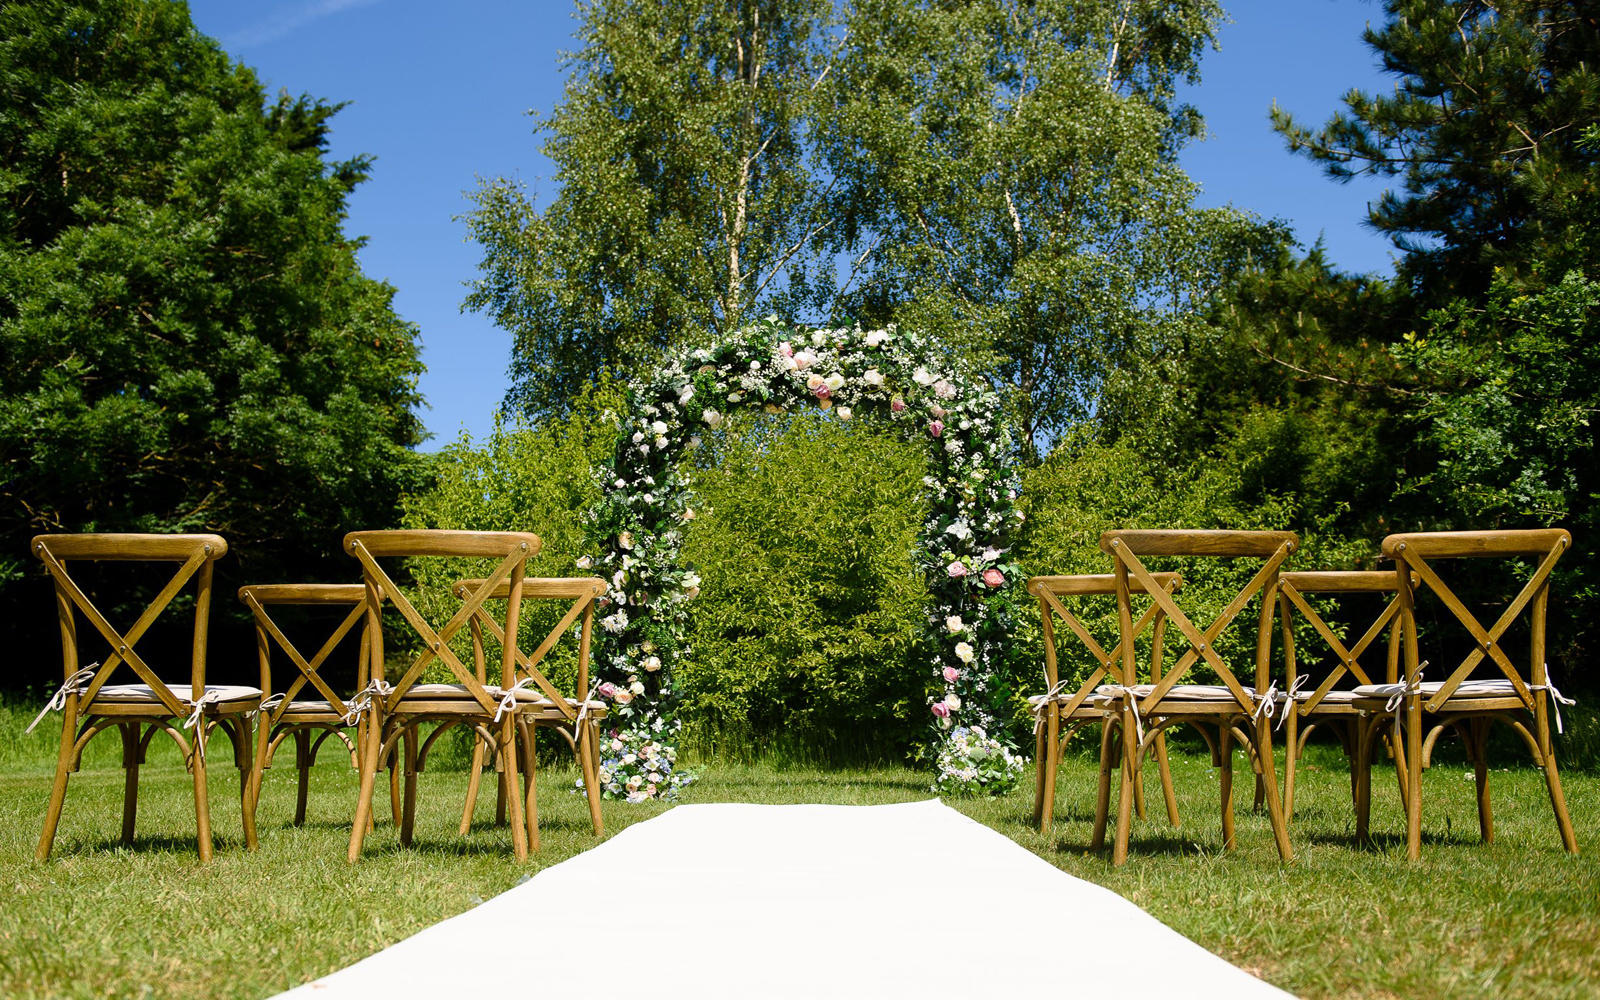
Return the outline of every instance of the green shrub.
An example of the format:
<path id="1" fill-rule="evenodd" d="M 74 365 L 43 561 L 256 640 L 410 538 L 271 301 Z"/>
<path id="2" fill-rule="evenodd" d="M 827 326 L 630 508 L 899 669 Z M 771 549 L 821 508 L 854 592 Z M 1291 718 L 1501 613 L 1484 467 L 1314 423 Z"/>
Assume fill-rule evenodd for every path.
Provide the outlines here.
<path id="1" fill-rule="evenodd" d="M 863 423 L 844 423 L 817 411 L 779 418 L 761 416 L 742 432 L 715 434 L 695 458 L 697 503 L 683 553 L 703 579 L 702 595 L 692 606 L 690 649 L 679 674 L 689 746 L 736 757 L 771 751 L 798 758 L 836 762 L 898 758 L 927 731 L 926 693 L 933 688 L 933 673 L 918 651 L 927 592 L 913 559 L 926 510 L 923 480 L 927 465 L 923 450 Z"/>

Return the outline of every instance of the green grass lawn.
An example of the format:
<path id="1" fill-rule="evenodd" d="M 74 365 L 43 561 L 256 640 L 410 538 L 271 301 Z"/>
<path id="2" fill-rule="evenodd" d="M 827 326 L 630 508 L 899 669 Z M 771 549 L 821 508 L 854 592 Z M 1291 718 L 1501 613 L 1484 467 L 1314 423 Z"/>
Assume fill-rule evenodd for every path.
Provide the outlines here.
<path id="1" fill-rule="evenodd" d="M 259 815 L 261 850 L 243 852 L 235 776 L 217 769 L 211 789 L 219 856 L 207 867 L 196 862 L 189 782 L 171 749 L 153 752 L 141 795 L 140 836 L 132 849 L 119 845 L 121 780 L 112 737 L 92 749 L 71 787 L 53 861 L 31 860 L 48 793 L 56 729 L 45 726 L 23 738 L 18 717 L 0 708 L 0 996 L 258 998 L 329 972 L 508 888 L 524 877 L 593 846 L 583 798 L 566 792 L 575 774 L 558 766 L 541 771 L 542 848 L 526 866 L 515 863 L 506 830 L 489 825 L 493 793 L 480 800 L 478 825 L 466 839 L 455 836 L 465 775 L 448 769 L 422 776 L 417 846 L 400 850 L 385 814 L 359 866 L 344 862 L 356 781 L 332 752 L 315 772 L 307 826 L 294 829 L 292 771 L 269 773 Z M 1469 770 L 1441 761 L 1426 777 L 1424 858 L 1407 863 L 1392 777 L 1375 771 L 1374 847 L 1355 847 L 1342 757 L 1314 747 L 1300 785 L 1293 864 L 1279 864 L 1266 818 L 1249 812 L 1249 782 L 1240 782 L 1238 850 L 1221 852 L 1215 783 L 1206 759 L 1180 755 L 1173 764 L 1185 820 L 1180 831 L 1167 826 L 1152 779 L 1152 817 L 1135 826 L 1131 862 L 1119 870 L 1088 850 L 1094 779 L 1092 762 L 1069 759 L 1061 775 L 1055 831 L 1045 837 L 1028 827 L 1032 786 L 1005 798 L 951 804 L 1074 875 L 1108 886 L 1226 958 L 1304 997 L 1594 997 L 1600 989 L 1600 777 L 1566 774 L 1570 806 L 1585 856 L 1562 853 L 1540 773 L 1523 767 L 1493 774 L 1498 836 L 1493 845 L 1478 844 Z M 928 775 L 905 769 L 821 770 L 766 765 L 705 767 L 684 802 L 884 804 L 928 798 Z M 1063 941 L 1060 956 L 1017 956 L 1050 967 L 1102 954 L 1111 941 Z M 606 803 L 605 818 L 611 832 L 659 814 L 668 806 Z M 652 913 L 671 905 L 650 899 Z"/>

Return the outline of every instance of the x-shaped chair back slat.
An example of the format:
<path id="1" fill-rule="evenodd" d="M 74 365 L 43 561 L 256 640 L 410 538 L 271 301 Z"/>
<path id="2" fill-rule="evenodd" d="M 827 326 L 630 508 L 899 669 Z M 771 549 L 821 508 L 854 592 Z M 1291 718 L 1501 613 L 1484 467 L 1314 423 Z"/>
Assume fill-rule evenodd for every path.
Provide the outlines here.
<path id="1" fill-rule="evenodd" d="M 1293 635 L 1291 606 L 1307 622 L 1327 645 L 1331 655 L 1331 669 L 1300 707 L 1305 713 L 1315 709 L 1346 674 L 1352 674 L 1361 685 L 1376 683 L 1361 664 L 1361 658 L 1386 629 L 1390 630 L 1388 681 L 1395 681 L 1393 665 L 1398 654 L 1399 633 L 1396 628 L 1401 607 L 1396 576 L 1393 572 L 1371 571 L 1302 571 L 1281 574 L 1279 584 L 1281 624 L 1290 681 L 1298 675 L 1296 642 Z M 1325 619 L 1306 599 L 1306 594 L 1388 594 L 1393 596 L 1353 646 L 1347 646 Z"/>
<path id="2" fill-rule="evenodd" d="M 1091 655 L 1098 665 L 1061 710 L 1069 716 L 1093 695 L 1096 688 L 1107 674 L 1117 672 L 1122 649 L 1121 641 L 1108 653 L 1077 616 L 1062 603 L 1062 597 L 1089 596 L 1114 596 L 1116 592 L 1116 577 L 1110 573 L 1058 577 L 1034 577 L 1028 581 L 1028 590 L 1039 599 L 1044 641 L 1046 679 L 1049 690 L 1055 691 L 1060 683 L 1057 647 L 1053 617 L 1060 617 Z M 1152 601 L 1135 624 L 1134 635 L 1137 639 L 1163 615 L 1161 607 Z M 1169 594 L 1181 589 L 1182 579 L 1178 573 L 1165 572 L 1153 574 L 1155 581 Z M 1158 628 L 1152 655 L 1152 671 L 1158 673 L 1161 653 L 1159 636 L 1162 629 Z M 1143 583 L 1133 585 L 1134 593 L 1144 593 Z"/>
<path id="3" fill-rule="evenodd" d="M 385 698 L 385 711 L 392 711 L 433 661 L 442 661 L 486 714 L 496 713 L 497 701 L 473 672 L 462 663 L 448 644 L 473 617 L 500 584 L 510 580 L 504 633 L 506 637 L 500 683 L 508 688 L 514 684 L 516 637 L 526 562 L 538 553 L 541 542 L 535 534 L 519 532 L 479 532 L 443 530 L 352 531 L 344 540 L 345 549 L 362 563 L 370 634 L 370 677 L 383 680 L 382 645 L 378 619 L 383 601 L 391 603 L 422 640 L 425 647 Z M 435 631 L 376 560 L 387 557 L 495 558 L 501 561 L 443 626 Z"/>
<path id="4" fill-rule="evenodd" d="M 40 535 L 32 539 L 32 548 L 54 581 L 63 643 L 64 668 L 69 679 L 78 671 L 79 655 L 74 609 L 89 622 L 111 649 L 80 696 L 80 704 L 90 705 L 117 667 L 124 663 L 147 685 L 166 710 L 174 716 L 188 714 L 183 702 L 134 648 L 192 577 L 199 577 L 190 673 L 192 699 L 198 700 L 204 691 L 205 646 L 213 563 L 227 552 L 227 543 L 220 536 L 207 534 L 165 535 L 108 533 L 104 534 Z M 66 569 L 69 561 L 177 562 L 178 569 L 125 633 L 115 629 Z"/>
<path id="5" fill-rule="evenodd" d="M 1255 712 L 1257 703 L 1214 649 L 1216 640 L 1257 594 L 1262 594 L 1264 619 L 1270 624 L 1270 610 L 1275 603 L 1279 568 L 1298 545 L 1298 538 L 1293 532 L 1205 530 L 1115 530 L 1102 533 L 1100 547 L 1114 558 L 1118 583 L 1119 613 L 1124 619 L 1124 632 L 1131 630 L 1130 594 L 1135 580 L 1165 613 L 1189 647 L 1139 706 L 1141 714 L 1155 709 L 1200 658 L 1209 663 L 1245 713 Z M 1140 556 L 1247 558 L 1263 560 L 1260 568 L 1204 631 L 1196 625 L 1142 563 Z M 1256 684 L 1258 688 L 1266 683 L 1267 662 L 1258 640 Z M 1133 659 L 1131 647 L 1122 648 L 1126 684 L 1133 684 Z"/>
<path id="6" fill-rule="evenodd" d="M 361 584 L 305 584 L 301 585 L 256 585 L 239 588 L 238 597 L 251 611 L 257 627 L 261 664 L 262 691 L 271 691 L 269 637 L 297 669 L 297 675 L 284 691 L 282 700 L 268 715 L 268 725 L 276 725 L 291 708 L 296 697 L 308 685 L 328 701 L 333 710 L 342 716 L 349 715 L 350 707 L 321 674 L 321 670 L 331 655 L 365 617 L 366 587 Z M 349 611 L 309 661 L 272 618 L 267 608 L 283 606 L 326 607 L 348 607 Z M 367 635 L 363 632 L 356 682 L 358 689 L 366 684 Z"/>
<path id="7" fill-rule="evenodd" d="M 578 709 L 572 707 L 539 667 L 554 646 L 582 615 L 577 687 L 578 698 L 587 698 L 588 690 L 589 646 L 591 638 L 594 601 L 607 590 L 606 582 L 598 578 L 525 578 L 522 590 L 524 599 L 565 599 L 574 601 L 532 654 L 524 654 L 521 649 L 514 649 L 515 665 L 521 677 L 532 681 L 566 718 L 576 721 Z M 480 675 L 484 673 L 481 630 L 485 630 L 505 649 L 505 633 L 501 623 L 480 603 L 473 620 L 475 661 Z M 456 597 L 465 599 L 480 590 L 486 582 L 480 578 L 458 581 L 454 589 Z M 505 600 L 510 598 L 510 581 L 503 581 L 486 596 L 490 600 Z"/>
<path id="8" fill-rule="evenodd" d="M 1395 561 L 1403 601 L 1414 601 L 1413 590 L 1405 571 L 1414 572 L 1424 586 L 1434 593 L 1477 644 L 1426 702 L 1426 710 L 1436 713 L 1486 657 L 1492 661 L 1531 712 L 1536 702 L 1527 679 L 1501 646 L 1501 639 L 1531 603 L 1535 603 L 1531 624 L 1539 653 L 1530 658 L 1529 671 L 1534 688 L 1548 683 L 1542 649 L 1544 641 L 1544 604 L 1548 594 L 1550 572 L 1571 544 L 1571 535 L 1561 528 L 1499 531 L 1411 533 L 1389 535 L 1383 542 L 1383 555 Z M 1485 558 L 1536 558 L 1538 565 L 1493 625 L 1486 629 L 1466 605 L 1437 574 L 1428 559 Z M 1418 668 L 1408 661 L 1408 672 Z M 1421 679 L 1407 676 L 1408 684 Z M 1415 629 L 1413 612 L 1409 626 Z"/>

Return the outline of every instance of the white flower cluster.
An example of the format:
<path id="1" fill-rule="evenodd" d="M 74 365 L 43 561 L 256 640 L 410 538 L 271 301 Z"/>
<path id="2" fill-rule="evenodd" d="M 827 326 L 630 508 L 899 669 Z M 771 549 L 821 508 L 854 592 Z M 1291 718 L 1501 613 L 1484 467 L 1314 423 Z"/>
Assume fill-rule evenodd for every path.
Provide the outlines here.
<path id="1" fill-rule="evenodd" d="M 638 771 L 640 748 L 665 746 L 677 726 L 671 680 L 673 665 L 687 654 L 687 603 L 700 593 L 701 579 L 680 561 L 683 527 L 695 517 L 680 458 L 706 434 L 719 431 L 741 407 L 783 412 L 804 406 L 818 407 L 848 421 L 858 412 L 876 412 L 908 438 L 929 443 L 933 470 L 926 480 L 932 509 L 919 558 L 937 607 L 929 625 L 939 651 L 932 669 L 945 694 L 929 706 L 946 744 L 959 712 L 962 733 L 994 723 L 988 701 L 994 659 L 987 650 L 1008 631 L 989 599 L 1019 578 L 1007 555 L 1009 534 L 1019 523 L 1013 441 L 999 414 L 1004 410 L 995 388 L 952 365 L 947 351 L 915 334 L 893 330 L 796 330 L 773 319 L 748 327 L 721 344 L 669 358 L 647 378 L 629 386 L 629 411 L 616 419 L 620 437 L 612 462 L 602 473 L 603 500 L 589 516 L 588 529 L 597 554 L 582 559 L 611 581 L 602 604 L 595 671 L 619 727 L 613 738 L 633 753 L 634 761 L 609 769 L 605 793 L 610 797 L 654 798 L 678 787 L 675 753 L 651 752 L 652 769 Z"/>

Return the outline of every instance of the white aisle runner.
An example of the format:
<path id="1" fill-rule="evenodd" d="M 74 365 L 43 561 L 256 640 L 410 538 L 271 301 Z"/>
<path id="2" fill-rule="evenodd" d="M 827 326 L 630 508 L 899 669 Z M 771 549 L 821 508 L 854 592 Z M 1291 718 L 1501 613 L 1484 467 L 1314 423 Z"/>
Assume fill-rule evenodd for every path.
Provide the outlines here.
<path id="1" fill-rule="evenodd" d="M 883 998 L 1091 997 L 1280 998 L 1288 995 L 1208 952 L 1110 891 L 1062 872 L 1002 835 L 935 801 L 879 806 L 705 804 L 681 806 L 623 831 L 594 849 L 541 872 L 529 881 L 339 972 L 280 995 L 285 998 L 536 997 L 560 1000 L 589 996 Z"/>

